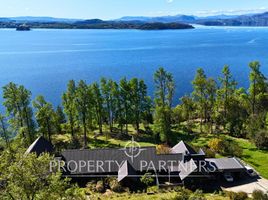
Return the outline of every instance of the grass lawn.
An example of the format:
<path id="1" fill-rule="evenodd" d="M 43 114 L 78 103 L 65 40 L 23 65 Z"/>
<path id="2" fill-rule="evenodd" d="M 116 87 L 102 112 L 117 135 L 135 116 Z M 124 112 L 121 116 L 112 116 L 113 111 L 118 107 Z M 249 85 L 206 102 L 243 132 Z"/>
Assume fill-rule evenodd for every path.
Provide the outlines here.
<path id="1" fill-rule="evenodd" d="M 219 135 L 224 138 L 235 141 L 243 149 L 243 153 L 240 158 L 254 168 L 259 172 L 261 176 L 268 179 L 268 151 L 258 150 L 255 145 L 248 140 L 236 138 L 224 135 Z M 106 139 L 105 134 L 94 138 L 93 133 L 87 135 L 89 139 L 88 144 L 90 148 L 123 148 L 131 139 L 131 137 L 124 139 L 115 139 L 117 137 L 109 136 L 107 142 Z M 207 145 L 208 141 L 216 137 L 215 135 L 209 134 L 198 134 L 200 133 L 190 135 L 179 130 L 180 131 L 174 131 L 175 133 L 174 143 L 178 142 L 181 140 L 183 140 L 194 146 L 198 147 L 202 147 Z M 136 135 L 135 131 L 131 125 L 129 125 L 129 134 L 134 135 L 137 140 L 142 147 L 147 146 L 156 146 L 153 142 L 152 135 L 148 134 L 142 134 L 139 136 Z M 54 135 L 53 138 L 54 141 L 70 142 L 71 137 L 68 133 L 64 135 Z M 105 126 L 104 131 L 109 130 Z M 221 157 L 221 154 L 216 157 Z M 82 139 L 82 135 L 80 138 Z"/>
<path id="2" fill-rule="evenodd" d="M 258 171 L 263 177 L 268 179 L 268 151 L 260 150 L 257 149 L 255 145 L 248 140 L 244 139 L 236 138 L 230 136 L 226 136 L 220 135 L 228 139 L 235 141 L 243 150 L 243 154 L 240 158 L 248 164 L 250 165 Z M 200 147 L 207 145 L 208 141 L 214 137 L 213 135 L 201 135 L 197 137 L 191 142 L 192 145 Z"/>

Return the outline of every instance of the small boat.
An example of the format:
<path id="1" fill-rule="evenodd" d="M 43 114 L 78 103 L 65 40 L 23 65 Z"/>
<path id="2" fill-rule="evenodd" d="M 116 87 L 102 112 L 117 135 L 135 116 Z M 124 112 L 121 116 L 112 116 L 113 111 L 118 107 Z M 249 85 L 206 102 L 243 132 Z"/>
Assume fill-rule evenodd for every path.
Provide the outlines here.
<path id="1" fill-rule="evenodd" d="M 21 25 L 20 25 L 15 29 L 18 31 L 30 31 L 31 30 L 30 26 L 29 26 L 25 24 Z"/>

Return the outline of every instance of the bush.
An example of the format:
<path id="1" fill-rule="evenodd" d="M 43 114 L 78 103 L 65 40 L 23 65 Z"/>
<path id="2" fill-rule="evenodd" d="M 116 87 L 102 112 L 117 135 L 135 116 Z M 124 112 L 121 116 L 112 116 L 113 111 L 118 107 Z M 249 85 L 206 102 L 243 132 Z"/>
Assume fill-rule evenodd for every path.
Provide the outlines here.
<path id="1" fill-rule="evenodd" d="M 140 179 L 141 182 L 148 187 L 149 186 L 153 184 L 154 183 L 154 179 L 152 174 L 150 173 L 145 173 Z"/>
<path id="2" fill-rule="evenodd" d="M 247 193 L 243 192 L 239 192 L 237 193 L 233 192 L 229 191 L 231 192 L 226 192 L 226 196 L 230 198 L 230 200 L 246 200 L 248 197 Z"/>
<path id="3" fill-rule="evenodd" d="M 100 193 L 103 193 L 105 188 L 104 187 L 103 181 L 98 181 L 96 185 L 96 191 Z"/>
<path id="4" fill-rule="evenodd" d="M 206 157 L 211 158 L 215 158 L 216 154 L 215 156 L 215 152 L 208 148 L 203 148 L 204 151 L 206 155 Z"/>
<path id="5" fill-rule="evenodd" d="M 116 180 L 112 180 L 109 185 L 110 185 L 111 190 L 114 192 L 115 192 L 119 193 L 124 191 L 124 190 L 121 184 Z"/>
<path id="6" fill-rule="evenodd" d="M 175 198 L 173 199 L 176 200 L 206 200 L 206 199 L 202 191 L 200 190 L 196 190 L 194 193 L 190 190 L 183 188 L 176 188 L 177 193 Z"/>
<path id="7" fill-rule="evenodd" d="M 242 153 L 243 153 L 243 149 L 235 142 L 231 141 L 226 141 L 224 145 L 225 147 L 224 151 L 224 155 L 231 156 L 241 157 Z"/>
<path id="8" fill-rule="evenodd" d="M 254 190 L 252 194 L 252 198 L 255 200 L 268 200 L 268 195 L 263 192 L 264 191 L 258 190 Z"/>
<path id="9" fill-rule="evenodd" d="M 214 138 L 215 139 L 211 139 L 208 143 L 209 148 L 213 151 L 219 153 L 223 152 L 225 147 L 224 145 L 224 141 L 222 139 Z"/>
<path id="10" fill-rule="evenodd" d="M 91 192 L 96 192 L 96 182 L 92 181 L 90 182 L 88 182 L 86 186 L 86 192 L 87 194 L 91 194 Z"/>
<path id="11" fill-rule="evenodd" d="M 256 133 L 254 136 L 254 142 L 257 148 L 260 149 L 267 149 L 268 147 L 268 131 L 266 130 L 261 130 L 257 132 Z"/>
<path id="12" fill-rule="evenodd" d="M 248 197 L 247 193 L 243 192 L 238 192 L 237 195 L 237 200 L 246 200 Z"/>
<path id="13" fill-rule="evenodd" d="M 169 147 L 166 145 L 160 144 L 162 145 L 158 145 L 156 146 L 156 150 L 157 154 L 167 154 L 171 153 L 171 151 L 170 147 Z"/>
<path id="14" fill-rule="evenodd" d="M 148 192 L 157 193 L 162 190 L 159 190 L 158 186 L 152 186 L 148 188 L 147 191 Z"/>
<path id="15" fill-rule="evenodd" d="M 197 190 L 191 195 L 190 196 L 189 200 L 206 200 L 206 199 L 202 191 L 201 190 Z"/>

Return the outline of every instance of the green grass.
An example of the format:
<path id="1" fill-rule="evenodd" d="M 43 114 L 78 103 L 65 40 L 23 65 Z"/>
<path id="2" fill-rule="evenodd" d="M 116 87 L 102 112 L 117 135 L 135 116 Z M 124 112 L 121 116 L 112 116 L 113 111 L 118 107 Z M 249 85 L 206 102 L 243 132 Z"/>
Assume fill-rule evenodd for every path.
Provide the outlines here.
<path id="1" fill-rule="evenodd" d="M 176 196 L 176 192 L 172 191 L 173 192 L 165 192 L 153 194 L 149 195 L 145 193 L 137 194 L 129 194 L 125 193 L 121 194 L 114 194 L 107 196 L 104 195 L 106 194 L 96 194 L 91 198 L 93 199 L 110 200 L 108 199 L 124 200 L 128 199 L 129 200 L 160 200 L 158 199 L 167 200 L 174 199 Z M 207 200 L 229 200 L 229 198 L 218 195 L 210 194 L 206 194 L 205 196 Z"/>
<path id="2" fill-rule="evenodd" d="M 217 135 L 230 140 L 235 141 L 243 149 L 243 153 L 240 158 L 254 168 L 259 172 L 261 176 L 268 179 L 268 151 L 258 150 L 254 144 L 248 140 L 244 139 L 236 138 L 230 136 L 222 135 Z M 89 133 L 88 136 L 89 139 L 88 144 L 90 148 L 122 148 L 131 140 L 131 136 L 125 139 L 119 139 L 111 135 L 109 136 L 107 142 L 105 135 L 101 135 L 95 138 L 93 133 Z M 188 134 L 179 129 L 180 130 L 174 130 L 174 138 L 173 140 L 174 144 L 182 140 L 183 140 L 194 146 L 198 147 L 202 147 L 207 145 L 209 141 L 218 136 L 210 134 L 202 134 L 198 133 L 194 134 Z M 149 134 L 142 134 L 138 136 L 135 131 L 133 127 L 129 124 L 129 134 L 134 135 L 137 140 L 142 147 L 147 146 L 156 146 L 153 142 L 153 136 Z M 67 143 L 71 142 L 71 137 L 68 133 L 64 135 L 55 135 L 53 138 L 54 141 L 61 141 Z M 108 127 L 104 127 L 104 132 L 108 131 Z M 82 136 L 80 137 L 81 142 L 82 144 Z M 217 157 L 221 157 L 221 155 L 217 155 Z"/>
<path id="3" fill-rule="evenodd" d="M 259 172 L 261 176 L 268 179 L 268 151 L 260 150 L 258 150 L 254 144 L 248 140 L 239 138 L 233 138 L 235 137 L 221 135 L 221 137 L 234 141 L 243 149 L 243 153 L 241 157 L 240 158 L 245 162 L 250 165 L 254 168 Z M 215 137 L 214 135 L 208 135 L 202 134 L 194 139 L 191 143 L 192 145 L 200 147 L 207 145 L 207 144 L 209 140 Z"/>

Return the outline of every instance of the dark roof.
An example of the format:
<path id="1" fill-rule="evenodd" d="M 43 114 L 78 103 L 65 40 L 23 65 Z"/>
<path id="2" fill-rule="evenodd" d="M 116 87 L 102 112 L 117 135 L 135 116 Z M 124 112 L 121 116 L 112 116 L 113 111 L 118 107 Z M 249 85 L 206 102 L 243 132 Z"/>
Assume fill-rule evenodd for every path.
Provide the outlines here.
<path id="1" fill-rule="evenodd" d="M 160 170 L 158 162 L 161 160 L 168 162 L 176 161 L 177 162 L 183 160 L 182 154 L 171 154 L 157 155 L 155 147 L 144 147 L 140 149 L 140 153 L 138 156 L 133 158 L 133 159 L 125 154 L 126 149 L 103 149 L 81 150 L 67 150 L 62 152 L 62 159 L 66 163 L 70 163 L 70 161 L 75 161 L 77 164 L 80 161 L 86 161 L 86 162 L 90 161 L 102 162 L 104 163 L 103 168 L 103 172 L 101 168 L 101 170 L 96 173 L 117 173 L 120 167 L 126 161 L 132 166 L 135 171 L 141 171 L 145 170 L 145 166 L 142 166 L 141 161 L 145 161 L 152 164 L 157 169 L 150 169 L 153 170 Z M 77 166 L 70 164 L 69 167 L 72 174 L 89 174 L 87 167 L 75 170 Z M 165 166 L 167 171 L 169 166 Z M 108 163 L 111 159 L 113 162 Z M 163 167 L 160 169 L 163 170 Z"/>
<path id="2" fill-rule="evenodd" d="M 197 166 L 194 160 L 193 159 L 189 159 L 191 160 L 184 162 L 180 162 L 178 166 L 173 166 L 170 168 L 170 172 L 179 172 L 179 176 L 181 180 L 183 180 L 189 176 L 191 174 L 197 169 Z"/>
<path id="3" fill-rule="evenodd" d="M 216 159 L 216 158 L 207 159 L 205 160 L 213 163 L 215 163 L 216 166 L 219 171 L 230 170 L 243 170 L 245 169 L 244 165 L 236 158 L 235 157 L 231 158 L 220 158 Z"/>
<path id="4" fill-rule="evenodd" d="M 179 143 L 172 148 L 171 152 L 174 153 L 181 153 L 186 155 L 189 154 L 197 154 L 197 152 L 190 146 L 186 143 L 182 141 L 179 142 Z"/>
<path id="5" fill-rule="evenodd" d="M 125 178 L 129 176 L 133 176 L 137 175 L 136 171 L 133 168 L 131 164 L 127 161 L 125 161 L 123 165 L 120 168 L 118 172 L 118 182 L 122 181 Z"/>
<path id="6" fill-rule="evenodd" d="M 33 153 L 37 153 L 35 154 L 40 155 L 42 153 L 49 153 L 53 152 L 53 145 L 43 137 L 41 136 L 37 138 L 30 146 L 26 151 L 25 154 Z"/>

